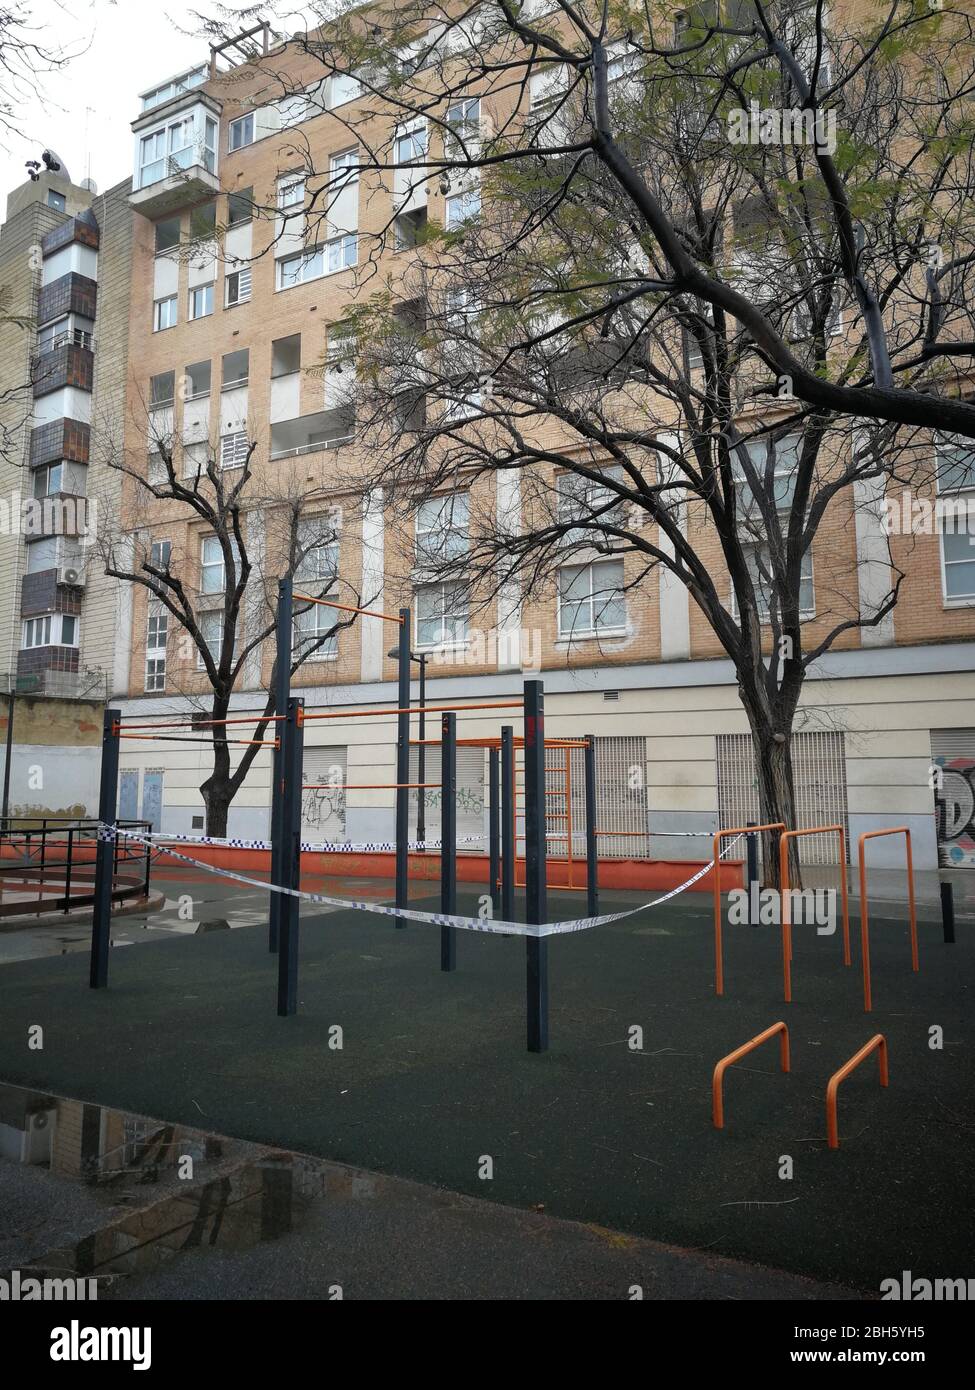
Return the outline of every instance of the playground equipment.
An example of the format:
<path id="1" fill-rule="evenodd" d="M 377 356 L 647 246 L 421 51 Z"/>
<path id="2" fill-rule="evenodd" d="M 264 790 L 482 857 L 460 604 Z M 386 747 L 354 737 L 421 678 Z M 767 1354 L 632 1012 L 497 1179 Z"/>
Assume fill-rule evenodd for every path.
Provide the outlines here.
<path id="1" fill-rule="evenodd" d="M 884 1035 L 878 1034 L 872 1037 L 861 1049 L 833 1074 L 828 1083 L 826 1094 L 826 1106 L 828 1145 L 831 1149 L 839 1148 L 837 1113 L 837 1094 L 840 1083 L 875 1050 L 878 1052 L 879 1081 L 882 1088 L 889 1086 L 888 1049 Z"/>
<path id="2" fill-rule="evenodd" d="M 724 992 L 722 917 L 720 877 L 720 847 L 722 839 L 734 836 L 753 836 L 760 832 L 786 829 L 784 823 L 771 823 L 759 825 L 750 824 L 746 826 L 720 830 L 713 836 L 713 848 L 712 865 L 715 939 L 715 993 L 720 997 Z"/>
<path id="3" fill-rule="evenodd" d="M 728 1067 L 776 1035 L 780 1035 L 780 1062 L 782 1073 L 790 1072 L 790 1050 L 788 1029 L 786 1024 L 780 1021 L 772 1025 L 720 1060 L 715 1067 L 712 1080 L 712 1114 L 714 1127 L 721 1130 L 724 1126 L 723 1091 L 724 1074 Z"/>
<path id="4" fill-rule="evenodd" d="M 99 821 L 85 818 L 36 816 L 0 817 L 0 917 L 65 912 L 93 903 L 94 876 L 93 870 L 98 840 Z M 111 897 L 116 902 L 145 900 L 150 895 L 151 849 L 117 839 L 113 853 Z M 152 829 L 148 821 L 122 820 L 119 827 L 136 833 Z"/>
<path id="5" fill-rule="evenodd" d="M 784 988 L 785 1002 L 792 1002 L 791 979 L 792 941 L 791 936 L 791 898 L 789 872 L 789 840 L 822 833 L 836 833 L 839 837 L 839 856 L 841 891 L 844 965 L 851 966 L 851 960 L 847 884 L 846 879 L 846 843 L 844 826 L 838 825 L 823 825 L 800 830 L 783 830 L 779 839 L 780 874 Z"/>
<path id="6" fill-rule="evenodd" d="M 199 743 L 193 732 L 257 723 L 275 730 L 272 739 L 227 738 L 228 742 L 272 749 L 270 950 L 278 956 L 277 1013 L 283 1017 L 297 1011 L 298 955 L 298 911 L 300 898 L 302 757 L 305 726 L 315 720 L 348 719 L 347 712 L 307 710 L 290 689 L 294 601 L 333 608 L 398 625 L 398 699 L 393 708 L 359 711 L 358 717 L 397 717 L 396 774 L 392 783 L 347 784 L 350 790 L 388 788 L 395 791 L 395 908 L 408 908 L 409 791 L 437 786 L 442 792 L 441 867 L 441 915 L 456 918 L 457 852 L 456 790 L 457 714 L 489 710 L 522 711 L 525 731 L 516 739 L 511 726 L 502 729 L 500 739 L 466 739 L 461 742 L 489 750 L 491 798 L 489 825 L 491 897 L 495 903 L 500 889 L 502 920 L 513 922 L 517 840 L 525 842 L 526 923 L 543 928 L 547 918 L 544 696 L 541 680 L 525 680 L 523 698 L 425 707 L 425 714 L 441 714 L 441 783 L 409 782 L 411 701 L 410 674 L 410 609 L 404 608 L 396 615 L 294 593 L 290 579 L 280 580 L 276 630 L 275 715 L 125 723 L 119 710 L 105 711 L 98 818 L 103 830 L 96 853 L 90 987 L 103 988 L 108 979 L 110 867 L 118 832 L 116 809 L 120 740 L 127 738 Z M 542 932 L 526 936 L 527 1039 L 529 1051 L 542 1052 L 548 1045 L 548 942 Z M 592 915 L 598 908 L 595 802 L 594 739 L 554 740 L 551 747 L 584 751 L 585 775 L 587 895 Z M 456 967 L 456 921 L 441 920 L 441 970 L 451 973 Z M 524 835 L 516 836 L 515 746 L 524 758 Z M 567 808 L 570 879 L 574 863 L 571 806 Z M 396 927 L 406 927 L 406 917 L 396 916 Z M 189 729 L 189 735 L 164 731 Z"/>
<path id="7" fill-rule="evenodd" d="M 907 871 L 912 970 L 917 973 L 919 969 L 918 945 L 911 836 L 910 828 L 903 826 L 866 832 L 859 837 L 858 847 L 859 869 L 861 942 L 864 1001 L 864 1011 L 872 1012 L 872 998 L 868 914 L 867 877 L 865 854 L 866 840 L 887 836 L 904 834 L 905 838 Z"/>

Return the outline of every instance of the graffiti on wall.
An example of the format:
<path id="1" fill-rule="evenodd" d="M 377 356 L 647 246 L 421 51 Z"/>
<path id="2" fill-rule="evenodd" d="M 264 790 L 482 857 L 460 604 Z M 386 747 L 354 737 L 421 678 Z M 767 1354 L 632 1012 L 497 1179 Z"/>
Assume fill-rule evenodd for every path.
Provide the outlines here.
<path id="1" fill-rule="evenodd" d="M 947 866 L 975 867 L 975 761 L 968 756 L 954 759 L 937 758 L 934 763 L 941 770 L 935 788 L 935 798 L 938 840 L 942 859 Z"/>

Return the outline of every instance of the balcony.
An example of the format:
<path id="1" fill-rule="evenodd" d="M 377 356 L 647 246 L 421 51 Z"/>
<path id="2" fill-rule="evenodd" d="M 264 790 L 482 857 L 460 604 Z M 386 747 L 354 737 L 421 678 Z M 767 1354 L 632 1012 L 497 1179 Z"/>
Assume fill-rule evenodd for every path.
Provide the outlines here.
<path id="1" fill-rule="evenodd" d="M 354 436 L 354 410 L 348 406 L 334 409 L 271 424 L 270 459 L 277 460 L 338 447 L 351 441 Z"/>
<path id="2" fill-rule="evenodd" d="M 67 460 L 80 463 L 88 463 L 90 459 L 90 426 L 86 423 L 70 419 L 60 419 L 38 426 L 31 431 L 30 438 L 29 461 L 31 467 L 36 467 L 46 463 Z"/>
<path id="3" fill-rule="evenodd" d="M 197 87 L 183 92 L 151 114 L 144 115 L 133 123 L 135 139 L 133 185 L 129 200 L 132 207 L 147 218 L 156 219 L 190 205 L 211 199 L 219 192 L 218 155 L 220 103 Z"/>
<path id="4" fill-rule="evenodd" d="M 134 209 L 144 216 L 153 220 L 189 205 L 216 196 L 220 190 L 219 178 L 201 161 L 211 152 L 181 151 L 141 169 L 142 186 L 132 191 L 129 201 Z"/>

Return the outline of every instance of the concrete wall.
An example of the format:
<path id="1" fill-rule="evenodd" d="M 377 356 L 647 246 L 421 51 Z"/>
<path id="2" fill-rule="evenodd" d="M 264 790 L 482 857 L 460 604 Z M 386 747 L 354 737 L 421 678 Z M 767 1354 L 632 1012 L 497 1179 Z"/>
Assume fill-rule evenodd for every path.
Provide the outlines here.
<path id="1" fill-rule="evenodd" d="M 14 743 L 11 761 L 10 814 L 92 816 L 97 815 L 103 706 L 98 702 L 17 697 L 14 706 Z M 6 699 L 0 700 L 0 779 L 4 774 L 9 705 Z"/>

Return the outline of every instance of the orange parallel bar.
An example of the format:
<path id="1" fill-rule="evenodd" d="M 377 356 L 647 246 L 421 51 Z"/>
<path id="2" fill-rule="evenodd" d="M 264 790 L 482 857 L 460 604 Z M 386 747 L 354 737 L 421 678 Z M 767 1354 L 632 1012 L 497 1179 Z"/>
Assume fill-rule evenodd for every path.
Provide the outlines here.
<path id="1" fill-rule="evenodd" d="M 376 610 L 368 610 L 302 594 L 293 594 L 292 596 L 295 601 L 307 602 L 343 611 L 361 614 L 367 616 L 372 616 L 402 625 L 404 619 L 398 615 L 392 615 Z"/>
<path id="2" fill-rule="evenodd" d="M 128 724 L 123 722 L 114 725 L 113 732 L 117 733 L 121 730 L 148 729 L 187 728 L 193 730 L 221 726 L 247 724 L 256 724 L 266 722 L 280 722 L 287 716 L 277 715 L 251 715 L 253 716 L 231 718 L 220 720 L 197 721 L 189 724 L 184 721 L 157 723 Z"/>
<path id="3" fill-rule="evenodd" d="M 365 716 L 390 716 L 405 713 L 417 715 L 421 712 L 417 705 L 405 709 L 393 708 L 374 710 L 363 709 L 343 712 L 304 712 L 302 722 L 325 719 L 353 719 Z M 509 701 L 507 702 L 495 702 L 433 706 L 428 705 L 424 707 L 424 713 L 448 712 L 465 712 L 486 709 L 523 709 L 523 701 Z"/>
<path id="4" fill-rule="evenodd" d="M 721 893 L 720 888 L 720 841 L 730 836 L 774 830 L 785 831 L 785 823 L 770 823 L 756 826 L 748 826 L 721 830 L 716 833 L 713 840 L 713 881 L 715 944 L 715 993 L 721 997 L 724 992 L 722 927 Z"/>
<path id="5" fill-rule="evenodd" d="M 876 1034 L 830 1078 L 827 1088 L 826 1100 L 828 1146 L 832 1149 L 839 1149 L 837 1113 L 837 1094 L 840 1083 L 868 1056 L 876 1049 L 878 1053 L 879 1080 L 881 1087 L 887 1087 L 889 1083 L 888 1050 L 886 1039 L 882 1034 Z"/>
<path id="6" fill-rule="evenodd" d="M 869 839 L 898 834 L 905 834 L 912 964 L 913 971 L 918 973 L 919 967 L 917 930 L 911 834 L 909 827 L 902 826 L 889 829 L 866 832 L 859 837 L 858 846 L 860 898 L 861 948 L 863 967 L 864 1007 L 865 1012 L 872 1012 L 872 991 L 869 945 L 867 883 L 865 855 L 865 842 Z"/>
<path id="7" fill-rule="evenodd" d="M 791 931 L 791 905 L 788 860 L 788 840 L 818 833 L 836 832 L 839 836 L 844 958 L 844 965 L 851 966 L 848 900 L 846 877 L 846 852 L 844 827 L 837 825 L 823 825 L 800 830 L 788 830 L 781 833 L 779 841 L 782 942 L 783 946 L 784 1002 L 792 1002 L 791 981 L 792 942 Z"/>
<path id="8" fill-rule="evenodd" d="M 166 735 L 158 735 L 139 733 L 120 733 L 116 736 L 121 739 L 138 739 L 144 741 L 175 741 L 183 743 L 196 744 L 209 747 L 213 746 L 211 739 L 199 739 Z M 228 744 L 248 746 L 260 746 L 279 747 L 279 739 L 265 740 L 250 740 L 230 738 L 221 741 Z"/>
<path id="9" fill-rule="evenodd" d="M 780 1034 L 780 1056 L 781 1070 L 785 1073 L 790 1072 L 790 1045 L 787 1025 L 781 1021 L 774 1024 L 720 1060 L 715 1067 L 712 1080 L 712 1114 L 714 1127 L 720 1129 L 724 1128 L 723 1094 L 722 1090 L 724 1074 L 728 1067 L 777 1034 Z"/>

